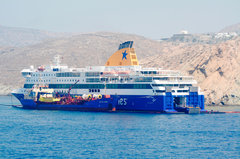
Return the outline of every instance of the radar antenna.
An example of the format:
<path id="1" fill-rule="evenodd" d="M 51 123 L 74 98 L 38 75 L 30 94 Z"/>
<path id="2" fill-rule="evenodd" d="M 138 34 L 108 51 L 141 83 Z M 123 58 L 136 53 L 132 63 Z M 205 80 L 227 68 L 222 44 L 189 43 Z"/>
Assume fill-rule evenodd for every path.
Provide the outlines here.
<path id="1" fill-rule="evenodd" d="M 60 64 L 63 58 L 61 57 L 63 56 L 57 55 L 55 57 L 54 55 L 53 64 L 56 66 L 60 66 Z"/>

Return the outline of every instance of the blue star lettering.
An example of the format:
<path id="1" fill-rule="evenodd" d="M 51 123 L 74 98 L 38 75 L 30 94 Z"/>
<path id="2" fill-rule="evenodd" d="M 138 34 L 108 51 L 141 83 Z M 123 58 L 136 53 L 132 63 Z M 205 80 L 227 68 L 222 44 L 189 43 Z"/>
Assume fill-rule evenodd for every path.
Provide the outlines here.
<path id="1" fill-rule="evenodd" d="M 122 55 L 122 60 L 125 58 L 127 61 L 127 57 L 126 57 L 128 53 L 126 53 L 126 50 L 122 53 L 123 57 Z"/>

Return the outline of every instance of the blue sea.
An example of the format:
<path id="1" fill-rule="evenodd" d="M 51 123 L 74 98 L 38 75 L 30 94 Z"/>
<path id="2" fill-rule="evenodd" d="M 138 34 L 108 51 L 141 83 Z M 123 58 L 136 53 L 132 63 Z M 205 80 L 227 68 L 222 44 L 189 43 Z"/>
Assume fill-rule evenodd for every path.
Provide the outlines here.
<path id="1" fill-rule="evenodd" d="M 167 115 L 163 114 L 129 113 L 112 113 L 65 111 L 25 110 L 12 107 L 6 105 L 18 104 L 14 97 L 4 96 L 0 96 L 0 158 L 97 158 L 200 158 L 212 158 L 216 159 L 225 158 L 240 158 L 240 114 L 200 114 L 196 115 L 178 114 Z M 234 107 L 230 109 L 239 109 L 239 107 Z"/>

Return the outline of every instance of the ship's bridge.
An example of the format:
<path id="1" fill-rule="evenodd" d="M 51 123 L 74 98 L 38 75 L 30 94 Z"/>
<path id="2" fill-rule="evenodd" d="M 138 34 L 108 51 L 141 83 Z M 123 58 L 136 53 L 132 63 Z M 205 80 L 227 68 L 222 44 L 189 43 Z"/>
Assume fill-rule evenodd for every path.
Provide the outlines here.
<path id="1" fill-rule="evenodd" d="M 31 77 L 31 73 L 34 71 L 30 69 L 23 69 L 21 72 L 22 76 L 26 78 L 29 77 Z"/>

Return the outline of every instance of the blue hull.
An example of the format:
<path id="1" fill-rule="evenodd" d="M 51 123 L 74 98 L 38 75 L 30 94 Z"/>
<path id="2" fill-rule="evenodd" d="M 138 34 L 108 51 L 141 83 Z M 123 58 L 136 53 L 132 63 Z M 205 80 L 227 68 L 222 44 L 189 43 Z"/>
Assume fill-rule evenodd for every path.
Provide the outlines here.
<path id="1" fill-rule="evenodd" d="M 35 103 L 33 100 L 29 99 L 24 99 L 20 101 L 24 109 L 31 109 L 48 110 L 77 110 L 94 111 L 105 111 L 112 110 L 112 100 L 110 99 L 96 100 L 90 101 L 80 105 L 74 104 L 63 104 L 65 105 L 58 104 L 53 104 Z"/>
<path id="2" fill-rule="evenodd" d="M 21 103 L 22 104 L 22 108 L 27 109 L 52 110 L 75 110 L 94 111 L 105 111 L 112 110 L 116 104 L 114 102 L 113 98 L 105 98 L 94 100 L 88 101 L 82 104 L 58 104 L 44 103 L 36 102 L 31 99 L 24 99 L 24 95 L 20 94 L 13 94 Z"/>
<path id="3" fill-rule="evenodd" d="M 173 100 L 175 96 L 167 96 L 169 95 L 164 96 L 156 95 L 157 96 L 147 95 L 146 96 L 140 95 L 123 95 L 119 96 L 115 96 L 112 98 L 115 98 L 117 100 L 116 105 L 116 110 L 120 110 L 125 111 L 123 110 L 132 111 L 149 111 L 168 112 L 172 112 L 176 111 L 175 109 Z M 200 107 L 201 111 L 205 111 L 204 106 L 204 96 L 202 95 L 188 95 L 186 96 L 181 96 L 186 98 L 186 106 L 193 107 Z"/>
<path id="4" fill-rule="evenodd" d="M 23 108 L 30 109 L 38 109 L 61 110 L 74 110 L 97 111 L 106 111 L 111 110 L 114 108 L 118 111 L 140 111 L 163 112 L 176 112 L 177 110 L 174 104 L 174 100 L 175 96 L 173 96 L 170 92 L 169 94 L 163 95 L 154 95 L 156 96 L 150 95 L 116 95 L 110 96 L 113 98 L 106 98 L 87 102 L 81 105 L 71 105 L 49 104 L 37 104 L 32 100 L 23 98 L 23 95 L 17 94 L 12 94 L 17 98 L 18 98 L 21 103 L 23 106 Z M 200 107 L 201 111 L 205 111 L 204 106 L 204 97 L 203 95 L 199 95 L 196 93 L 190 93 L 190 95 L 185 96 L 181 96 L 186 98 L 186 106 L 191 107 Z"/>

